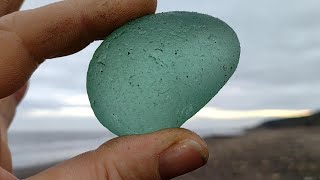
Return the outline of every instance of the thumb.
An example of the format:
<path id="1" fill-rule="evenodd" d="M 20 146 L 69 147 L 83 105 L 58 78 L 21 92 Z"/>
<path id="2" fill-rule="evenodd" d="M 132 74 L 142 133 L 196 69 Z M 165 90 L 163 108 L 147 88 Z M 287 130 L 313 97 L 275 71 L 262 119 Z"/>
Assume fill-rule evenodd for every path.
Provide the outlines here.
<path id="1" fill-rule="evenodd" d="M 96 150 L 85 153 L 45 171 L 28 179 L 29 180 L 47 180 L 51 179 L 86 180 L 90 179 L 117 180 L 119 179 L 124 180 L 155 180 L 168 179 L 176 177 L 196 169 L 204 165 L 208 158 L 208 151 L 205 142 L 197 135 L 185 129 L 168 129 L 145 135 L 130 136 L 117 138 L 105 143 Z"/>

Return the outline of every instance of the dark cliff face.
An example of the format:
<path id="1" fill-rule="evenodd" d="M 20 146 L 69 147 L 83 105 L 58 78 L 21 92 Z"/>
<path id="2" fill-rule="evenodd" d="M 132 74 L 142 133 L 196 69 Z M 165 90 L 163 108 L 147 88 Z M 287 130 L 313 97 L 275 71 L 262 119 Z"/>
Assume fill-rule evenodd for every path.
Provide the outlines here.
<path id="1" fill-rule="evenodd" d="M 289 118 L 285 119 L 273 120 L 266 122 L 258 126 L 257 128 L 283 128 L 292 127 L 311 126 L 320 126 L 320 112 L 310 116 L 295 118 Z"/>

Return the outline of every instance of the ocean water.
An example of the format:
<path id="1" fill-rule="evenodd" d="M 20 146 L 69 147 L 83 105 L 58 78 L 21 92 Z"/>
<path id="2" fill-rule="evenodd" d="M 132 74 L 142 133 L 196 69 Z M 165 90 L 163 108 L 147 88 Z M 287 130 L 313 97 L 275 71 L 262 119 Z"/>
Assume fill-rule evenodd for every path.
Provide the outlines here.
<path id="1" fill-rule="evenodd" d="M 91 130 L 89 131 L 46 131 L 48 132 L 40 131 L 13 131 L 9 133 L 9 143 L 13 158 L 13 165 L 15 169 L 19 169 L 29 167 L 48 164 L 63 160 L 68 159 L 82 153 L 98 148 L 100 145 L 114 137 L 117 137 L 107 130 Z M 233 121 L 220 121 L 216 122 L 211 120 L 202 120 L 198 122 L 197 121 L 187 122 L 183 127 L 191 130 L 203 137 L 220 136 L 232 136 L 241 134 L 246 129 L 253 127 L 260 122 L 256 120 L 231 122 Z"/>

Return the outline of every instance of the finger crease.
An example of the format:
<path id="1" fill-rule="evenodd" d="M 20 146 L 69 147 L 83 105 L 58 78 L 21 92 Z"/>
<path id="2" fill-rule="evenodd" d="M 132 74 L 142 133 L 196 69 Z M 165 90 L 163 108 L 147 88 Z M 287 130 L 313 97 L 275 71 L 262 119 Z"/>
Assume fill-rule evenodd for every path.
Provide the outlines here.
<path id="1" fill-rule="evenodd" d="M 35 68 L 36 67 L 44 61 L 44 58 L 39 57 L 29 49 L 27 45 L 26 45 L 24 41 L 14 30 L 15 20 L 16 18 L 15 13 L 12 13 L 9 19 L 8 18 L 9 23 L 6 23 L 0 22 L 0 32 L 2 33 L 6 33 L 10 34 L 16 38 L 16 42 L 20 43 L 25 51 L 27 52 Z M 14 39 L 13 37 L 12 39 Z"/>
<path id="2" fill-rule="evenodd" d="M 22 38 L 17 34 L 15 32 L 15 34 L 17 37 L 19 41 L 18 41 L 26 51 L 28 54 L 30 58 L 27 59 L 30 59 L 32 62 L 35 70 L 36 68 L 37 67 L 45 60 L 45 59 L 41 57 L 36 55 L 36 54 L 32 52 L 24 42 Z"/>
<path id="3" fill-rule="evenodd" d="M 121 180 L 125 180 L 125 179 L 122 175 L 122 174 L 119 169 L 117 165 L 118 164 L 114 162 L 112 163 L 115 168 L 115 170 L 118 176 Z"/>
<path id="4" fill-rule="evenodd" d="M 89 43 L 93 42 L 94 38 L 92 38 L 92 37 L 89 32 L 90 32 L 87 24 L 85 19 L 86 19 L 81 12 L 80 10 L 79 12 L 79 8 L 76 8 L 76 2 L 72 1 L 65 1 L 66 3 L 75 14 L 77 14 L 79 25 L 82 27 L 80 28 L 82 31 L 83 36 L 86 41 L 89 41 Z"/>

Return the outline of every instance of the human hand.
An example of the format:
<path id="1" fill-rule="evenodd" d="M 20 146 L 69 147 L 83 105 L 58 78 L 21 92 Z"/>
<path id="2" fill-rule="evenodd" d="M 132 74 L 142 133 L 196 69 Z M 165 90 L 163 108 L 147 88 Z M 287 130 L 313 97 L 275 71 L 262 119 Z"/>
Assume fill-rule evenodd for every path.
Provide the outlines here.
<path id="1" fill-rule="evenodd" d="M 46 59 L 72 54 L 82 49 L 95 40 L 105 37 L 118 27 L 131 20 L 155 12 L 156 6 L 156 0 L 67 0 L 29 11 L 16 12 L 24 0 L 6 0 L 0 2 L 0 16 L 7 15 L 0 18 L 0 99 L 0 125 L 0 179 L 6 180 L 17 179 L 10 173 L 12 169 L 10 152 L 7 143 L 7 130 L 13 118 L 16 107 L 26 91 L 26 83 L 38 66 Z M 169 129 L 145 135 L 121 137 L 109 141 L 102 145 L 98 149 L 87 152 L 64 162 L 28 179 L 33 180 L 61 179 L 76 180 L 99 179 L 147 179 L 169 179 L 193 170 L 205 164 L 208 158 L 208 151 L 204 141 L 197 135 L 187 130 L 181 129 Z"/>

